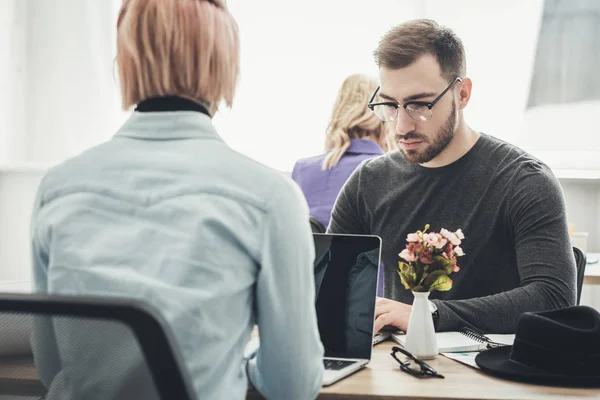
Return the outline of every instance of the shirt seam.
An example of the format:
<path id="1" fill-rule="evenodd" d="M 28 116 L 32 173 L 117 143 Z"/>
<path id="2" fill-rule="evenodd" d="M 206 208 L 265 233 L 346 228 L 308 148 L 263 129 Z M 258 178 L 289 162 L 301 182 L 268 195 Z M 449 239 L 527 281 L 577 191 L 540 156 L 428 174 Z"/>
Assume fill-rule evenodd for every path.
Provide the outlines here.
<path id="1" fill-rule="evenodd" d="M 48 190 L 42 197 L 39 208 L 40 210 L 45 206 L 61 198 L 72 195 L 84 193 L 92 194 L 113 200 L 137 206 L 150 208 L 161 204 L 161 203 L 182 197 L 203 194 L 208 194 L 223 197 L 249 205 L 263 212 L 268 210 L 267 206 L 261 206 L 258 202 L 252 201 L 238 194 L 226 193 L 216 190 L 205 190 L 198 189 L 182 191 L 172 195 L 162 197 L 149 201 L 141 202 L 133 198 L 133 196 L 128 196 L 123 193 L 104 193 L 105 190 L 99 188 L 95 190 L 88 186 L 86 187 L 78 187 L 67 189 L 60 189 Z"/>

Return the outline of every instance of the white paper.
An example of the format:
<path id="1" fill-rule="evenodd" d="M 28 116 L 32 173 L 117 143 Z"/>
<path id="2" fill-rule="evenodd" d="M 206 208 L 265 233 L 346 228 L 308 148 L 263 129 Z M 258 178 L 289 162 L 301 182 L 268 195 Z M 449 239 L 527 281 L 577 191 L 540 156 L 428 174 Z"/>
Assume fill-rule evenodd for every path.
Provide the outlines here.
<path id="1" fill-rule="evenodd" d="M 480 353 L 478 352 L 464 352 L 462 353 L 440 353 L 444 356 L 448 358 L 462 363 L 469 366 L 479 369 L 475 361 L 475 357 Z"/>
<path id="2" fill-rule="evenodd" d="M 478 351 L 471 352 L 440 353 L 444 356 L 450 359 L 457 361 L 474 368 L 480 369 L 475 361 L 476 356 L 481 352 Z M 510 345 L 514 344 L 515 334 L 485 334 L 489 339 L 495 342 Z"/>
<path id="3" fill-rule="evenodd" d="M 482 343 L 474 340 L 458 332 L 438 332 L 436 335 L 436 340 L 440 353 L 457 352 L 469 352 L 486 350 L 487 346 L 486 343 Z M 487 334 L 486 336 L 492 341 L 508 345 L 512 345 L 514 341 L 514 334 Z M 393 336 L 394 340 L 404 346 L 406 335 L 403 333 L 394 333 Z"/>
<path id="4" fill-rule="evenodd" d="M 515 334 L 487 334 L 484 336 L 487 336 L 491 341 L 508 345 L 513 345 L 515 338 Z"/>

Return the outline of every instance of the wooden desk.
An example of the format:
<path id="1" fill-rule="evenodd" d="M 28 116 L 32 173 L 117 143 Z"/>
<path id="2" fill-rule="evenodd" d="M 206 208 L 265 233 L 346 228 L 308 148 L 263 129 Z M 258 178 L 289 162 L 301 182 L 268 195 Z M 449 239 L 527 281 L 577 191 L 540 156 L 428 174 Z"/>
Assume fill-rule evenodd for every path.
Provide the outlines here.
<path id="1" fill-rule="evenodd" d="M 354 400 L 401 399 L 421 400 L 444 399 L 536 400 L 561 399 L 600 399 L 600 389 L 578 389 L 542 386 L 512 382 L 488 376 L 480 371 L 442 356 L 427 362 L 444 375 L 446 379 L 430 378 L 424 379 L 416 378 L 400 370 L 390 354 L 394 342 L 386 341 L 374 346 L 371 363 L 364 369 L 322 390 L 318 399 Z M 248 399 L 259 399 L 254 391 L 248 395 Z"/>

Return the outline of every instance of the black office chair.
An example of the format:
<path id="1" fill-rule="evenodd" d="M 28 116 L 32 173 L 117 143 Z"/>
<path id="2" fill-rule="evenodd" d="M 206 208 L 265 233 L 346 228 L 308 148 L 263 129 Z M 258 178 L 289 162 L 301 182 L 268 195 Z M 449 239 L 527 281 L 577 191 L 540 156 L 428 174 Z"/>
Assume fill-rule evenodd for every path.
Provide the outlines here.
<path id="1" fill-rule="evenodd" d="M 577 247 L 573 247 L 575 257 L 577 272 L 577 305 L 580 305 L 581 294 L 583 286 L 586 264 L 587 266 L 587 259 L 585 253 Z"/>
<path id="2" fill-rule="evenodd" d="M 320 221 L 315 218 L 311 216 L 310 215 L 309 220 L 311 227 L 311 229 L 313 233 L 324 233 L 326 232 L 326 228 Z"/>
<path id="3" fill-rule="evenodd" d="M 155 400 L 178 399 L 189 400 L 196 398 L 182 359 L 170 329 L 157 311 L 144 303 L 133 300 L 67 296 L 0 294 L 0 399 L 6 398 L 60 400 L 74 399 Z"/>

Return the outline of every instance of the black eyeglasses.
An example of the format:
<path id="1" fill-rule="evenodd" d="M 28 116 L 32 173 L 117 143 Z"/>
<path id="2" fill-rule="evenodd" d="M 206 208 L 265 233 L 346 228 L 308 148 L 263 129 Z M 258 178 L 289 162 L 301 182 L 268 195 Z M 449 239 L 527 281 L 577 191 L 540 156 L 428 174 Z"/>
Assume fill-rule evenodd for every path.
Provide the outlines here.
<path id="1" fill-rule="evenodd" d="M 409 101 L 401 105 L 391 102 L 372 103 L 380 89 L 380 87 L 378 87 L 369 101 L 368 108 L 372 110 L 379 119 L 385 122 L 390 122 L 396 120 L 398 116 L 398 110 L 401 106 L 412 119 L 421 122 L 429 120 L 432 116 L 432 109 L 439 100 L 458 82 L 462 82 L 462 78 L 456 77 L 432 102 L 418 101 Z"/>
<path id="2" fill-rule="evenodd" d="M 429 377 L 444 378 L 444 376 L 440 374 L 433 368 L 423 361 L 419 359 L 406 350 L 396 346 L 393 346 L 391 356 L 399 363 L 401 370 L 407 373 L 416 377 Z M 415 362 L 420 368 L 419 370 L 410 367 L 411 361 L 401 361 L 395 354 L 399 352 L 403 354 Z"/>

